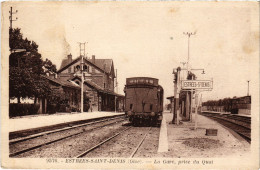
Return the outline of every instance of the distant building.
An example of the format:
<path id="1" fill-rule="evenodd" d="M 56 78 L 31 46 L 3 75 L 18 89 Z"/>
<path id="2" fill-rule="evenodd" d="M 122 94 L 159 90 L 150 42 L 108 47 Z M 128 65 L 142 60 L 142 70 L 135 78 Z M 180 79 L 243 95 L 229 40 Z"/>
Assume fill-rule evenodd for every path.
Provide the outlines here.
<path id="1" fill-rule="evenodd" d="M 245 114 L 250 115 L 251 113 L 251 96 L 244 96 L 242 97 L 237 97 L 230 100 L 232 100 L 231 104 L 232 108 L 231 114 L 233 110 L 233 113 L 238 114 Z"/>

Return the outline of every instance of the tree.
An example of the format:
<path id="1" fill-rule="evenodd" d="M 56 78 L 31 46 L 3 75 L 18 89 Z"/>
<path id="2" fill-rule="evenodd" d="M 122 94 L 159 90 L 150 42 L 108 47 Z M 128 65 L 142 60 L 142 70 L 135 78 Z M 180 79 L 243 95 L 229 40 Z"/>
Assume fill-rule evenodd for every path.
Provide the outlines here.
<path id="1" fill-rule="evenodd" d="M 56 65 L 51 62 L 51 60 L 49 60 L 46 58 L 47 59 L 43 62 L 43 66 L 46 67 L 44 68 L 54 73 L 56 73 L 57 72 Z"/>
<path id="2" fill-rule="evenodd" d="M 24 97 L 33 98 L 36 100 L 37 97 L 46 97 L 50 95 L 51 91 L 47 80 L 42 79 L 44 72 L 43 67 L 44 63 L 41 57 L 41 55 L 38 51 L 38 45 L 33 41 L 29 41 L 26 37 L 24 40 L 19 28 L 15 29 L 10 29 L 9 32 L 10 39 L 9 40 L 9 44 L 11 52 L 17 49 L 23 49 L 27 51 L 23 52 L 14 52 L 10 54 L 9 59 L 9 75 L 10 73 L 9 80 L 9 98 L 18 98 L 18 103 L 20 103 L 20 98 L 26 98 Z"/>

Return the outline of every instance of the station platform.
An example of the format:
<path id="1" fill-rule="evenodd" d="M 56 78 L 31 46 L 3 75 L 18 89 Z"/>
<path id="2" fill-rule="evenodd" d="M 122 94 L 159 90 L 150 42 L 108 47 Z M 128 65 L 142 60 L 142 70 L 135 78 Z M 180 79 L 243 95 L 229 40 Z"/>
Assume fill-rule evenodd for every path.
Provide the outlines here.
<path id="1" fill-rule="evenodd" d="M 164 112 L 162 124 L 161 126 L 166 128 L 161 128 L 161 133 L 166 133 L 167 135 L 160 134 L 158 156 L 167 157 L 183 158 L 184 157 L 190 158 L 191 157 L 219 157 L 217 158 L 232 156 L 240 157 L 248 155 L 250 152 L 250 144 L 236 133 L 220 124 L 204 116 L 197 114 L 197 127 L 195 130 L 195 114 L 192 118 L 193 121 L 183 121 L 178 125 L 172 123 L 173 113 L 168 112 Z M 217 136 L 212 136 L 206 135 L 206 129 L 217 129 Z M 166 151 L 165 148 L 169 148 Z M 169 147 L 164 147 L 167 145 Z M 165 146 L 161 148 L 160 146 Z"/>
<path id="2" fill-rule="evenodd" d="M 211 111 L 201 111 L 204 112 L 210 113 L 221 114 L 225 114 L 238 116 L 245 117 L 251 117 L 251 115 L 249 114 L 232 114 L 229 112 L 225 112 Z"/>
<path id="3" fill-rule="evenodd" d="M 24 130 L 49 126 L 76 121 L 93 119 L 107 117 L 119 115 L 124 115 L 124 112 L 86 112 L 80 113 L 74 112 L 72 113 L 62 113 L 50 114 L 34 115 L 19 117 L 17 117 L 9 119 L 9 132 L 21 131 Z"/>

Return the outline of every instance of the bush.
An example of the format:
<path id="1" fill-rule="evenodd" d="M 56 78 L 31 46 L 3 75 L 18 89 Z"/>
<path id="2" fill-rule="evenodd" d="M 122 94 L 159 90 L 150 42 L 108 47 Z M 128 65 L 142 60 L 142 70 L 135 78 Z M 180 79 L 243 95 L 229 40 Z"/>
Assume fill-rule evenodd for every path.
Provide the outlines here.
<path id="1" fill-rule="evenodd" d="M 66 112 L 69 112 L 67 113 L 71 112 L 71 108 L 70 107 L 66 107 Z"/>
<path id="2" fill-rule="evenodd" d="M 66 104 L 60 104 L 59 107 L 58 112 L 66 112 Z"/>
<path id="3" fill-rule="evenodd" d="M 84 112 L 88 112 L 88 111 L 90 107 L 90 105 L 88 104 L 84 104 L 83 106 L 83 110 Z"/>
<path id="4" fill-rule="evenodd" d="M 16 103 L 10 103 L 9 106 L 9 117 L 22 116 L 26 115 L 30 115 L 37 114 L 38 110 L 39 110 L 40 106 L 39 104 L 32 104 Z"/>
<path id="5" fill-rule="evenodd" d="M 73 106 L 71 106 L 71 112 L 77 112 L 78 111 L 77 107 Z"/>
<path id="6" fill-rule="evenodd" d="M 56 113 L 57 109 L 56 110 L 57 105 L 55 104 L 49 104 L 47 107 L 48 113 L 51 114 Z"/>
<path id="7" fill-rule="evenodd" d="M 31 104 L 30 109 L 28 111 L 30 112 L 27 112 L 31 115 L 37 114 L 39 110 L 40 106 L 40 104 Z"/>
<path id="8" fill-rule="evenodd" d="M 231 113 L 234 114 L 238 114 L 238 108 L 233 108 L 235 109 L 231 109 Z"/>

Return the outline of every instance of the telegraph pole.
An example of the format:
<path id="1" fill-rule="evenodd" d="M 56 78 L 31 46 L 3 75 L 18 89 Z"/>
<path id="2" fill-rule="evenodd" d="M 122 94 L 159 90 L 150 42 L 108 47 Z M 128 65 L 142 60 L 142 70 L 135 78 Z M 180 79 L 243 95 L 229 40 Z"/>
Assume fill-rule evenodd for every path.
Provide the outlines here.
<path id="1" fill-rule="evenodd" d="M 84 86 L 84 81 L 83 68 L 84 64 L 85 50 L 85 44 L 87 43 L 79 43 L 80 49 L 81 65 L 81 113 L 83 113 L 83 107 L 84 93 L 83 84 Z"/>
<path id="2" fill-rule="evenodd" d="M 17 20 L 18 18 L 17 16 L 15 20 L 13 18 L 13 14 L 15 14 L 19 11 L 17 9 L 14 13 L 12 7 L 10 7 L 10 11 L 9 10 L 10 15 L 9 17 L 10 23 L 10 29 L 12 29 L 12 22 Z"/>

